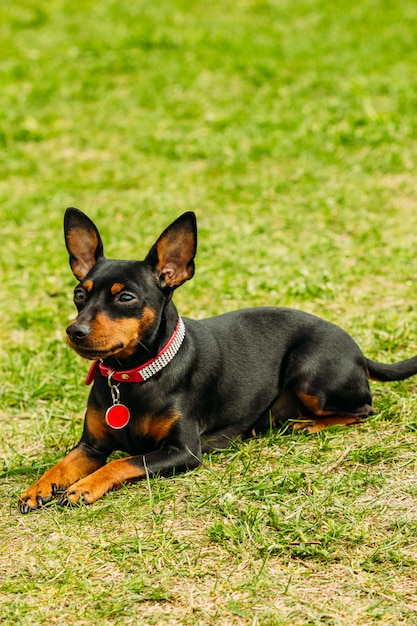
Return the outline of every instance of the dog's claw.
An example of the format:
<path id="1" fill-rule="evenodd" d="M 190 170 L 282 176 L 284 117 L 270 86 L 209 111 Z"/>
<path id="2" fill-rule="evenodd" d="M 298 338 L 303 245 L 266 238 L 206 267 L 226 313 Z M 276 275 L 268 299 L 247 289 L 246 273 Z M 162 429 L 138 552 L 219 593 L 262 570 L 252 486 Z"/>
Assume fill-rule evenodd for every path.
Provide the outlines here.
<path id="1" fill-rule="evenodd" d="M 58 505 L 64 507 L 64 506 L 68 506 L 69 503 L 68 498 L 66 494 L 63 494 L 59 499 L 57 503 Z"/>

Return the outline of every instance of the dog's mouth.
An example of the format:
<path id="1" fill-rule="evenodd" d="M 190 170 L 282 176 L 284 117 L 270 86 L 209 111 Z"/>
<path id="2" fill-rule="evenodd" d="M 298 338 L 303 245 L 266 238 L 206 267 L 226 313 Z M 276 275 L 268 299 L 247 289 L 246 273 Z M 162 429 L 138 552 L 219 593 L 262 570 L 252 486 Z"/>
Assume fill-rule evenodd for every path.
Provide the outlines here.
<path id="1" fill-rule="evenodd" d="M 88 348 L 75 345 L 69 342 L 70 346 L 83 358 L 93 360 L 97 360 L 106 358 L 110 356 L 117 354 L 122 351 L 125 347 L 124 343 L 120 343 L 108 349 Z"/>

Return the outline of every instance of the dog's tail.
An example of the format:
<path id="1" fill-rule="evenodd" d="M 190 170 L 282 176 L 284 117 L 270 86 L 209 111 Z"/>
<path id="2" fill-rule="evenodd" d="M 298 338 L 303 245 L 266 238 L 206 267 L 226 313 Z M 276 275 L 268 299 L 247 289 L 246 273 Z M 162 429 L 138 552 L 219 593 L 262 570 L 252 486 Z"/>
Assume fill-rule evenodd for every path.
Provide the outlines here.
<path id="1" fill-rule="evenodd" d="M 366 358 L 366 363 L 368 371 L 368 378 L 384 382 L 402 380 L 417 374 L 417 356 L 395 363 L 389 364 L 384 364 L 367 359 Z"/>

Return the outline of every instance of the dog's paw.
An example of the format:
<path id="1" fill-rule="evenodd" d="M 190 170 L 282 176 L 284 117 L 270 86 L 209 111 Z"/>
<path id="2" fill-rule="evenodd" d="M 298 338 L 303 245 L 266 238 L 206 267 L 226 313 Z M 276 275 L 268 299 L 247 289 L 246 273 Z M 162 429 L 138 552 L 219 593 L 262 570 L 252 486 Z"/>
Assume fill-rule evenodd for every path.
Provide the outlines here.
<path id="1" fill-rule="evenodd" d="M 355 416 L 333 415 L 331 416 L 325 416 L 314 419 L 304 418 L 306 419 L 293 420 L 292 427 L 292 431 L 294 432 L 306 434 L 313 434 L 318 433 L 328 427 L 338 425 L 345 426 L 349 426 L 363 421 L 363 416 Z"/>
<path id="2" fill-rule="evenodd" d="M 41 479 L 20 496 L 18 503 L 19 510 L 23 515 L 29 512 L 40 508 L 52 500 L 62 489 L 59 488 L 56 483 L 50 483 L 49 481 L 45 481 Z"/>
<path id="3" fill-rule="evenodd" d="M 88 505 L 93 503 L 102 497 L 107 490 L 107 489 L 96 480 L 89 476 L 85 478 L 81 479 L 69 487 L 67 489 L 62 495 L 58 501 L 58 505 L 63 506 L 83 505 Z"/>

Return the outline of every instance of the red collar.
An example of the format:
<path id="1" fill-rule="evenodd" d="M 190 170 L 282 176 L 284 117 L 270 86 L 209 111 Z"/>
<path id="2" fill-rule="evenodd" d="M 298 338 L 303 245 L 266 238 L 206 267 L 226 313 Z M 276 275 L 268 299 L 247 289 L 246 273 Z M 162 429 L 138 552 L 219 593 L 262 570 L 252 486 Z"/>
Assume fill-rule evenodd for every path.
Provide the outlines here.
<path id="1" fill-rule="evenodd" d="M 106 366 L 100 361 L 94 361 L 88 372 L 85 383 L 88 385 L 92 383 L 98 371 L 107 379 L 110 375 L 113 380 L 121 382 L 144 382 L 165 367 L 174 358 L 182 344 L 185 334 L 185 328 L 183 320 L 179 317 L 175 331 L 163 348 L 161 349 L 156 357 L 137 367 L 127 370 L 115 370 Z"/>

